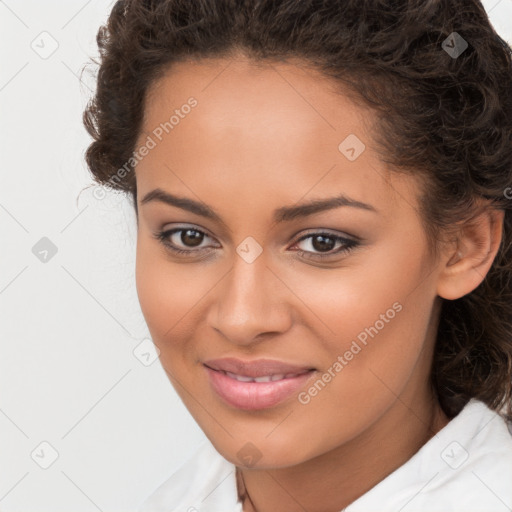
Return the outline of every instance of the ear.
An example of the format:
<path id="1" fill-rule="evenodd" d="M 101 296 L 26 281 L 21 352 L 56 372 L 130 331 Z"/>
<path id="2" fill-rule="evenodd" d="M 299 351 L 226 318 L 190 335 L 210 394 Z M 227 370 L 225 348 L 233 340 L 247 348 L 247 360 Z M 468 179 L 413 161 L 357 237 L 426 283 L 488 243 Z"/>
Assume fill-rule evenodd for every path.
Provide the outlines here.
<path id="1" fill-rule="evenodd" d="M 442 260 L 442 266 L 438 281 L 437 293 L 440 297 L 451 300 L 457 299 L 469 293 L 479 286 L 487 274 L 498 251 L 501 242 L 504 216 L 504 210 L 488 208 L 481 213 L 463 224 L 455 241 L 446 248 Z"/>

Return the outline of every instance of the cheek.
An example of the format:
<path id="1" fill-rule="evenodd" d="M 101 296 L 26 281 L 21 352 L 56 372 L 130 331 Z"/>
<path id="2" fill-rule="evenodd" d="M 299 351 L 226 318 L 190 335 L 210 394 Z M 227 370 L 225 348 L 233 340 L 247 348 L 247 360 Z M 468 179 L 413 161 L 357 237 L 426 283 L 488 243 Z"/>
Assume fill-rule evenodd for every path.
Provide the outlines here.
<path id="1" fill-rule="evenodd" d="M 381 377 L 392 389 L 399 389 L 410 376 L 423 348 L 435 293 L 424 257 L 423 247 L 406 250 L 407 245 L 404 241 L 401 245 L 396 243 L 368 253 L 358 261 L 354 258 L 343 268 L 323 272 L 309 270 L 296 275 L 288 274 L 287 282 L 304 304 L 302 310 L 315 330 L 318 347 L 325 370 L 330 369 L 338 377 L 332 379 L 333 383 L 328 385 L 336 394 L 366 393 L 366 397 L 378 388 L 387 391 L 377 376 Z"/>
<path id="2" fill-rule="evenodd" d="M 177 327 L 179 319 L 185 315 L 186 311 L 190 309 L 189 303 L 193 298 L 193 287 L 183 286 L 184 275 L 177 271 L 178 266 L 169 264 L 165 259 L 162 252 L 140 237 L 137 242 L 136 273 L 136 285 L 138 297 L 142 312 L 154 342 L 158 345 L 161 351 L 166 340 L 172 338 L 174 331 Z"/>
<path id="3" fill-rule="evenodd" d="M 162 360 L 167 360 L 171 351 L 175 359 L 180 357 L 178 353 L 185 357 L 188 348 L 193 348 L 187 341 L 200 320 L 204 315 L 200 312 L 203 301 L 218 279 L 218 275 L 206 265 L 199 264 L 194 270 L 190 265 L 170 262 L 166 257 L 164 250 L 141 237 L 137 241 L 136 274 L 136 285 L 138 297 L 142 312 L 153 340 L 161 352 Z"/>
<path id="4" fill-rule="evenodd" d="M 268 441 L 272 446 L 268 453 L 281 454 L 279 447 L 289 445 L 294 439 L 300 447 L 304 431 L 315 432 L 320 422 L 325 436 L 320 442 L 322 449 L 328 450 L 334 445 L 355 436 L 382 416 L 409 383 L 415 380 L 421 364 L 423 348 L 432 305 L 428 285 L 414 289 L 417 283 L 413 276 L 421 274 L 417 264 L 414 274 L 409 274 L 410 280 L 398 279 L 396 273 L 381 275 L 377 281 L 374 270 L 369 270 L 366 278 L 354 279 L 338 275 L 338 286 L 328 277 L 322 289 L 307 280 L 303 280 L 304 289 L 294 288 L 308 306 L 321 320 L 316 319 L 318 351 L 321 356 L 322 367 L 318 379 L 298 397 L 294 422 L 288 423 L 286 428 L 276 430 Z M 319 446 L 303 447 L 304 453 L 297 454 L 297 458 L 310 456 Z"/>
<path id="5" fill-rule="evenodd" d="M 322 270 L 303 267 L 299 271 L 298 267 L 291 271 L 281 272 L 281 276 L 303 305 L 297 304 L 310 325 L 317 332 L 318 338 L 324 345 L 328 352 L 349 350 L 352 340 L 359 339 L 362 343 L 374 333 L 376 328 L 380 335 L 390 330 L 388 326 L 402 324 L 408 315 L 404 313 L 406 304 L 420 300 L 413 291 L 424 277 L 419 257 L 405 251 L 396 251 L 396 255 L 390 253 L 384 257 L 376 252 L 349 260 L 345 268 Z M 417 292 L 425 295 L 425 288 L 419 286 Z"/>
<path id="6" fill-rule="evenodd" d="M 166 316 L 165 313 L 168 308 L 167 302 L 162 300 L 163 295 L 168 286 L 166 274 L 162 270 L 162 266 L 158 264 L 152 252 L 142 240 L 140 234 L 137 241 L 136 260 L 136 270 L 135 274 L 138 299 L 146 322 L 153 338 L 153 342 L 157 343 L 160 337 L 155 335 L 163 326 L 164 320 Z"/>

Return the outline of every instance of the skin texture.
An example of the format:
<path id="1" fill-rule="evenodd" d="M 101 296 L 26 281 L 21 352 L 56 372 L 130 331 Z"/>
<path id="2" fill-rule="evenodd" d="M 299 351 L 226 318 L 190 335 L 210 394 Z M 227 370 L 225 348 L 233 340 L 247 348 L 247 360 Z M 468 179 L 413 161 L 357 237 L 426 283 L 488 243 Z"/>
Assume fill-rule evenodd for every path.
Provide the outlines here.
<path id="1" fill-rule="evenodd" d="M 329 80 L 296 64 L 280 62 L 261 66 L 242 58 L 182 62 L 174 66 L 149 91 L 139 145 L 192 95 L 199 103 L 136 165 L 138 228 L 136 282 L 141 308 L 167 374 L 187 408 L 221 455 L 242 469 L 243 479 L 253 504 L 244 502 L 244 510 L 273 511 L 340 511 L 404 463 L 448 421 L 432 392 L 428 382 L 441 298 L 459 298 L 477 287 L 490 267 L 501 238 L 502 214 L 486 212 L 461 232 L 459 240 L 444 244 L 438 260 L 431 259 L 418 210 L 419 183 L 414 177 L 389 173 L 373 148 L 367 125 L 373 114 L 340 94 Z M 202 361 L 229 356 L 250 360 L 263 357 L 316 367 L 315 381 L 345 353 L 360 333 L 380 319 L 396 302 L 402 307 L 307 405 L 295 397 L 267 410 L 247 411 L 228 406 L 211 388 Z M 314 199 L 330 198 L 341 193 L 373 206 L 376 212 L 345 206 L 274 224 L 273 210 Z M 198 247 L 204 250 L 194 256 L 173 255 L 153 234 L 160 230 L 191 227 L 206 233 Z M 142 204 L 142 197 L 156 188 L 208 204 L 223 219 L 222 223 L 155 200 Z M 322 254 L 322 246 L 300 236 L 326 231 L 350 239 L 359 238 L 359 245 L 346 253 L 338 253 L 339 241 L 324 260 L 307 258 Z M 367 147 L 355 161 L 348 160 L 337 147 L 350 134 L 355 134 Z M 249 264 L 235 250 L 250 235 L 264 251 Z M 251 441 L 260 458 L 248 468 L 236 453 Z M 171 240 L 183 251 L 199 249 L 178 233 Z"/>

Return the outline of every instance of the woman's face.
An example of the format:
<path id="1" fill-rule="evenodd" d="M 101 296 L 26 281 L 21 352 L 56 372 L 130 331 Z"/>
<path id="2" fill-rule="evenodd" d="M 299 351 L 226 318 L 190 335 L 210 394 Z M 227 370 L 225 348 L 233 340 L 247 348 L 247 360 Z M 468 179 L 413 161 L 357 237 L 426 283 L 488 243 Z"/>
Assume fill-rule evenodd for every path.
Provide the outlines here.
<path id="1" fill-rule="evenodd" d="M 216 60 L 178 63 L 150 89 L 138 146 L 142 157 L 136 168 L 138 219 L 136 283 L 141 307 L 163 366 L 180 397 L 205 434 L 226 458 L 241 466 L 252 456 L 252 465 L 263 468 L 292 466 L 371 434 L 391 413 L 406 420 L 431 399 L 428 382 L 435 331 L 434 319 L 438 269 L 428 255 L 427 242 L 418 213 L 418 183 L 412 177 L 388 173 L 374 151 L 365 124 L 373 115 L 333 90 L 332 82 L 314 73 L 287 63 L 256 67 L 247 60 Z M 266 359 L 282 364 L 256 367 L 226 366 L 224 357 L 249 362 Z M 271 382 L 243 382 L 221 371 L 221 367 L 241 376 L 274 376 Z"/>

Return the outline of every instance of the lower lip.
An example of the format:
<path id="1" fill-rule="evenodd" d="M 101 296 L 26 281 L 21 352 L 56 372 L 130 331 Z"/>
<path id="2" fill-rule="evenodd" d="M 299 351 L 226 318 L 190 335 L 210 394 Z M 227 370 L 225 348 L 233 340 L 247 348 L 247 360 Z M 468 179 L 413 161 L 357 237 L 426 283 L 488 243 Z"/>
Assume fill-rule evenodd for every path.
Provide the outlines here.
<path id="1" fill-rule="evenodd" d="M 265 409 L 276 405 L 285 400 L 302 388 L 315 372 L 314 370 L 297 376 L 269 382 L 242 382 L 232 378 L 220 371 L 217 371 L 205 366 L 211 385 L 218 395 L 222 398 L 229 404 L 237 408 L 249 410 Z"/>

